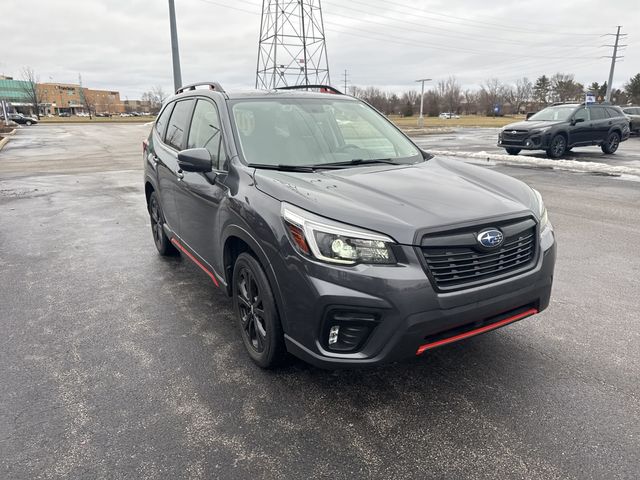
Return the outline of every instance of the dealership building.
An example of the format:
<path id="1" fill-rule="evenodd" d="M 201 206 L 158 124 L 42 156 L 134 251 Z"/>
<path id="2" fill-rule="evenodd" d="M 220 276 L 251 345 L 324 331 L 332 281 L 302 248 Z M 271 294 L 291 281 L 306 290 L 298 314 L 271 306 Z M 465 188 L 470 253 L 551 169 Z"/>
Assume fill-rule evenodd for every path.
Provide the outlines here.
<path id="1" fill-rule="evenodd" d="M 38 107 L 40 115 L 58 115 L 62 113 L 67 113 L 72 115 L 80 113 L 89 113 L 89 108 L 92 114 L 99 113 L 117 114 L 126 112 L 128 108 L 125 102 L 120 99 L 119 91 L 88 89 L 76 84 L 50 83 L 37 83 L 36 88 L 39 98 Z M 11 109 L 26 114 L 36 114 L 27 94 L 29 82 L 14 79 L 10 77 L 0 76 L 0 100 L 5 100 Z"/>

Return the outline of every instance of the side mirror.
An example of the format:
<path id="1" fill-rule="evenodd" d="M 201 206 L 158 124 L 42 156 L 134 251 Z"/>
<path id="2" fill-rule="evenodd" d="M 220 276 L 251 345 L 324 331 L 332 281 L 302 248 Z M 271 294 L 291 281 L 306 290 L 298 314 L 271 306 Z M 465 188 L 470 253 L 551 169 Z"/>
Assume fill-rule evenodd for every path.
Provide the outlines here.
<path id="1" fill-rule="evenodd" d="M 535 112 L 527 112 L 526 115 L 526 120 L 530 120 L 528 119 L 535 114 Z"/>
<path id="2" fill-rule="evenodd" d="M 583 118 L 574 118 L 571 123 L 573 124 L 571 125 L 577 125 L 575 124 L 583 122 L 586 120 Z"/>
<path id="3" fill-rule="evenodd" d="M 211 156 L 208 150 L 204 148 L 194 148 L 181 151 L 178 154 L 178 164 L 181 170 L 189 172 L 199 172 L 204 173 L 212 171 L 212 161 Z"/>

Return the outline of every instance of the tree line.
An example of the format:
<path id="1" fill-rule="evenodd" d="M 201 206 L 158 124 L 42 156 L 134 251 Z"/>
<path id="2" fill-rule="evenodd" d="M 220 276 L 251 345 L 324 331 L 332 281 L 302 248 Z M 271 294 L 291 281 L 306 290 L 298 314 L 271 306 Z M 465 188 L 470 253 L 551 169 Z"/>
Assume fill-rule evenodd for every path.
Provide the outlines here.
<path id="1" fill-rule="evenodd" d="M 457 79 L 453 76 L 438 82 L 435 86 L 424 93 L 424 116 L 437 116 L 443 112 L 462 114 L 477 114 L 484 115 L 524 113 L 537 110 L 555 102 L 584 101 L 586 92 L 592 92 L 600 102 L 604 100 L 607 88 L 607 81 L 602 84 L 594 82 L 587 86 L 575 80 L 574 74 L 557 73 L 551 76 L 542 75 L 533 82 L 526 77 L 516 80 L 514 84 L 505 83 L 496 78 L 487 79 L 478 89 L 469 89 L 463 90 Z M 420 93 L 414 89 L 398 93 L 386 92 L 374 86 L 364 87 L 351 86 L 348 93 L 366 101 L 385 114 L 393 114 L 405 116 L 412 116 L 418 114 L 420 109 Z M 619 105 L 640 104 L 640 72 L 627 82 L 622 89 L 612 89 L 611 102 Z"/>

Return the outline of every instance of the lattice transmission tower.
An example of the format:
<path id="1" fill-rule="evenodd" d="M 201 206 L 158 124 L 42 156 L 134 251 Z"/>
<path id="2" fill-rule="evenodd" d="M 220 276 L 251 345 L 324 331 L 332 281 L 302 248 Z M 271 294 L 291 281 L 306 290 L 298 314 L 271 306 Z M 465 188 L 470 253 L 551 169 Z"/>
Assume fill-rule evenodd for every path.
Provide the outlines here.
<path id="1" fill-rule="evenodd" d="M 330 84 L 329 68 L 320 0 L 263 0 L 256 77 L 256 89 L 272 89 L 278 87 L 296 85 Z"/>

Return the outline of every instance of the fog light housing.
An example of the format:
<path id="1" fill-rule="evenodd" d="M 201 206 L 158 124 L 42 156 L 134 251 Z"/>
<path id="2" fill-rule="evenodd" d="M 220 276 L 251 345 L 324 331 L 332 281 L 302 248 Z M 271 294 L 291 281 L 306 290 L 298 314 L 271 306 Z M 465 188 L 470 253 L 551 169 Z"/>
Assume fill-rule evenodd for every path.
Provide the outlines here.
<path id="1" fill-rule="evenodd" d="M 327 350 L 344 353 L 352 353 L 361 349 L 378 323 L 379 317 L 377 313 L 339 309 L 331 309 L 326 315 L 324 325 L 324 334 L 321 336 L 323 345 Z"/>

